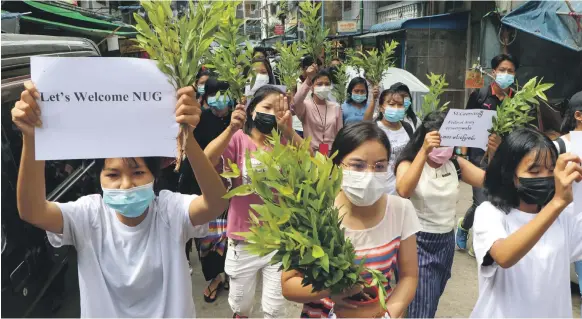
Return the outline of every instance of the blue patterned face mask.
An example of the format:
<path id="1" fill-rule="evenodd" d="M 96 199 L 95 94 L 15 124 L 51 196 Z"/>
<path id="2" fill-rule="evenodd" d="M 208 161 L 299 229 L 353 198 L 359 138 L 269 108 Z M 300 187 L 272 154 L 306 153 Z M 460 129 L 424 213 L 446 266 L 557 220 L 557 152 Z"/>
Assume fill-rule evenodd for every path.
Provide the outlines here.
<path id="1" fill-rule="evenodd" d="M 103 199 L 106 205 L 122 215 L 129 218 L 135 218 L 141 216 L 149 206 L 155 197 L 155 194 L 153 188 L 153 182 L 142 186 L 126 189 L 110 189 L 102 188 L 103 192 Z"/>
<path id="2" fill-rule="evenodd" d="M 364 102 L 367 98 L 367 96 L 366 95 L 354 94 L 352 92 L 351 96 L 352 100 L 356 102 L 356 103 L 360 103 Z"/>
<path id="3" fill-rule="evenodd" d="M 406 97 L 408 98 L 404 98 L 404 102 L 403 104 L 406 112 L 407 109 L 408 110 L 412 103 L 410 98 Z"/>
<path id="4" fill-rule="evenodd" d="M 209 96 L 207 102 L 210 107 L 218 111 L 221 111 L 227 108 L 231 101 L 229 97 L 225 95 L 223 95 L 218 98 L 218 100 L 216 96 Z"/>
<path id="5" fill-rule="evenodd" d="M 197 92 L 201 95 L 203 95 L 205 92 L 205 85 L 198 85 L 197 88 Z"/>
<path id="6" fill-rule="evenodd" d="M 393 123 L 395 123 L 403 120 L 405 116 L 405 109 L 403 108 L 398 108 L 386 107 L 384 112 L 384 116 L 387 121 Z"/>

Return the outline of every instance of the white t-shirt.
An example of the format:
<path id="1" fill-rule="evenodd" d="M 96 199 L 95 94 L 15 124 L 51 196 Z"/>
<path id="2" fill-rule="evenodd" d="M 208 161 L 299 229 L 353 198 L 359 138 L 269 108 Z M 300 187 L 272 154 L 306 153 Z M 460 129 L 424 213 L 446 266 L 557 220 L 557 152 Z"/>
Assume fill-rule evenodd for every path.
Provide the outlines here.
<path id="1" fill-rule="evenodd" d="M 421 118 L 416 117 L 417 123 L 416 121 L 416 125 L 414 125 L 413 121 L 409 118 L 407 116 L 402 120 L 405 122 L 409 123 L 413 130 L 414 133 L 417 129 L 422 123 L 423 122 L 419 119 Z"/>
<path id="2" fill-rule="evenodd" d="M 389 160 L 388 176 L 389 189 L 388 194 L 396 194 L 395 184 L 396 182 L 396 177 L 394 173 L 394 168 L 398 157 L 403 149 L 410 139 L 406 131 L 403 126 L 398 130 L 392 130 L 390 129 L 380 121 L 377 121 L 378 125 L 386 134 L 388 136 L 391 148 L 391 152 Z"/>
<path id="3" fill-rule="evenodd" d="M 54 246 L 72 245 L 77 249 L 81 313 L 81 317 L 196 317 L 188 265 L 184 252 L 185 243 L 192 237 L 205 237 L 208 233 L 208 224 L 193 226 L 190 221 L 188 207 L 196 195 L 184 195 L 162 190 L 150 206 L 145 221 L 134 227 L 129 227 L 119 221 L 114 210 L 105 205 L 100 194 L 82 197 L 74 202 L 57 204 L 62 211 L 64 226 L 62 235 L 47 232 L 50 243 Z"/>
<path id="4" fill-rule="evenodd" d="M 419 182 L 410 199 L 416 210 L 423 232 L 443 234 L 452 231 L 455 226 L 455 219 L 456 207 L 459 191 L 459 181 L 456 169 L 452 161 L 447 161 L 446 163 L 437 168 L 430 167 L 428 163 L 425 163 Z"/>
<path id="5" fill-rule="evenodd" d="M 570 263 L 582 259 L 582 213 L 574 213 L 573 204 L 567 207 L 528 253 L 512 267 L 504 270 L 495 263 L 483 267 L 483 260 L 495 242 L 512 234 L 537 216 L 514 209 L 507 214 L 493 206 L 490 202 L 484 202 L 476 209 L 474 225 L 474 250 L 478 264 L 479 296 L 471 317 L 493 317 L 497 318 L 520 317 L 537 317 L 572 318 L 569 271 Z"/>

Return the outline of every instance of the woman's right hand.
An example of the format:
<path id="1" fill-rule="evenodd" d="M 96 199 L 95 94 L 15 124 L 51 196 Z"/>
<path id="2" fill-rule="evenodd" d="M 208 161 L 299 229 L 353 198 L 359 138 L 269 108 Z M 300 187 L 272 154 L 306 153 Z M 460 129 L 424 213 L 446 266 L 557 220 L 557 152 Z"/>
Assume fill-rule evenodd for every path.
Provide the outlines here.
<path id="1" fill-rule="evenodd" d="M 361 285 L 356 285 L 351 288 L 347 289 L 343 292 L 339 294 L 335 295 L 331 295 L 330 299 L 334 302 L 334 307 L 341 308 L 341 307 L 346 308 L 355 309 L 358 307 L 357 306 L 353 304 L 346 301 L 345 299 L 363 292 L 363 286 Z M 366 297 L 368 295 L 362 294 Z"/>
<path id="2" fill-rule="evenodd" d="M 241 104 L 238 104 L 233 112 L 231 117 L 230 128 L 232 129 L 233 133 L 237 131 L 243 127 L 247 119 L 246 116 L 245 106 Z"/>
<path id="3" fill-rule="evenodd" d="M 313 63 L 315 64 L 313 64 L 307 68 L 306 73 L 307 77 L 310 79 L 312 79 L 317 73 L 318 69 L 317 64 Z"/>
<path id="4" fill-rule="evenodd" d="M 570 153 L 566 153 L 559 156 L 554 170 L 555 186 L 555 194 L 553 199 L 558 201 L 560 205 L 565 206 L 569 205 L 573 200 L 572 184 L 574 181 L 578 182 L 582 181 L 582 166 L 580 166 L 581 160 L 578 156 Z"/>
<path id="5" fill-rule="evenodd" d="M 440 146 L 440 135 L 438 131 L 434 131 L 427 133 L 425 136 L 424 142 L 422 146 L 422 149 L 425 153 L 427 155 L 435 148 Z"/>
<path id="6" fill-rule="evenodd" d="M 41 112 L 36 100 L 40 98 L 40 95 L 33 83 L 30 80 L 24 83 L 25 90 L 21 93 L 21 97 L 19 101 L 17 101 L 11 112 L 12 120 L 16 126 L 20 129 L 24 136 L 34 136 L 34 128 L 43 126 L 40 118 Z"/>

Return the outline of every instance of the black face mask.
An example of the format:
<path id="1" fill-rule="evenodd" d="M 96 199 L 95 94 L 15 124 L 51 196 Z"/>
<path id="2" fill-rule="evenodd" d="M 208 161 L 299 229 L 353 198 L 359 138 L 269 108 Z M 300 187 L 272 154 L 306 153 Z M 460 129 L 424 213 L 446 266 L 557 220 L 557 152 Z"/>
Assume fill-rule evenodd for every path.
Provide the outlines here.
<path id="1" fill-rule="evenodd" d="M 520 184 L 517 188 L 518 195 L 525 203 L 530 204 L 535 204 L 542 207 L 546 205 L 550 201 L 554 195 L 555 191 L 555 181 L 553 175 L 548 177 L 532 178 L 518 178 Z"/>
<path id="2" fill-rule="evenodd" d="M 266 134 L 271 134 L 276 125 L 276 119 L 275 115 L 268 114 L 259 112 L 256 112 L 256 115 L 253 121 L 254 125 L 261 133 Z"/>

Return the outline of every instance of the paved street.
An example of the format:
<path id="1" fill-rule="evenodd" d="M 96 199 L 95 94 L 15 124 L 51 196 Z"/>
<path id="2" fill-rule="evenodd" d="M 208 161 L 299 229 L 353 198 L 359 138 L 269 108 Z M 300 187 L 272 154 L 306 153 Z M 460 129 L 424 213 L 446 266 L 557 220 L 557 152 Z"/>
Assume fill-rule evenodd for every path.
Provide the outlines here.
<path id="1" fill-rule="evenodd" d="M 437 317 L 468 317 L 470 314 L 478 295 L 477 271 L 475 259 L 462 252 L 457 252 L 455 256 L 452 273 L 452 277 L 448 282 L 445 292 L 441 299 L 437 313 Z M 191 259 L 194 266 L 194 272 L 192 276 L 193 286 L 193 293 L 196 305 L 198 318 L 225 318 L 232 317 L 232 313 L 228 304 L 226 291 L 222 292 L 215 303 L 211 304 L 205 303 L 203 299 L 203 291 L 206 284 L 200 270 L 200 266 L 197 259 L 196 252 L 191 255 Z M 471 188 L 463 183 L 461 191 L 461 199 L 458 204 L 457 209 L 457 213 L 458 217 L 462 217 L 464 213 L 471 203 Z M 291 318 L 298 318 L 300 311 L 300 306 L 296 304 L 289 302 L 286 308 L 286 317 Z M 259 282 L 255 299 L 255 306 L 253 312 L 252 317 L 262 317 L 260 304 L 261 288 L 261 283 Z M 573 295 L 574 318 L 580 318 L 580 296 Z"/>

